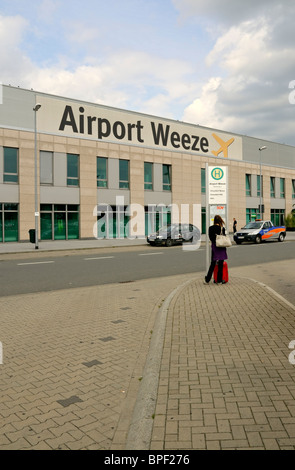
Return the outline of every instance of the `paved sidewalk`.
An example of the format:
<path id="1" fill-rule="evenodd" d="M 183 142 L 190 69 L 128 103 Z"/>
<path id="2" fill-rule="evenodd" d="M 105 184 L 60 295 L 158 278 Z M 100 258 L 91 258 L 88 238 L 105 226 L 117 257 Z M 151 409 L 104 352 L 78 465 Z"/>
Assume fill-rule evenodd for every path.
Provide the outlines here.
<path id="1" fill-rule="evenodd" d="M 276 450 L 295 449 L 295 366 L 289 362 L 289 343 L 295 339 L 295 307 L 267 287 L 253 280 L 235 277 L 226 285 L 203 285 L 202 279 L 195 279 L 174 296 L 168 310 L 164 345 L 150 449 L 155 450 L 170 450 L 174 449 L 198 450 L 251 449 L 255 450 L 272 449 Z"/>
<path id="2" fill-rule="evenodd" d="M 236 268 L 231 271 L 229 285 L 203 285 L 203 276 L 183 275 L 125 283 L 5 297 L 0 298 L 0 341 L 3 346 L 3 363 L 0 367 L 0 449 L 61 449 L 126 450 L 273 449 L 295 449 L 295 366 L 289 362 L 289 343 L 295 339 L 295 307 L 265 285 L 243 276 Z M 293 260 L 284 262 L 289 282 L 294 284 Z"/>
<path id="3" fill-rule="evenodd" d="M 133 282 L 4 297 L 0 298 L 0 340 L 3 345 L 3 363 L 0 367 L 0 450 L 43 449 L 83 449 L 104 450 L 124 448 L 136 399 L 142 376 L 156 317 L 163 302 L 170 292 L 190 276 L 175 276 L 168 278 Z"/>
<path id="4" fill-rule="evenodd" d="M 14 242 L 4 243 L 0 243 L 0 254 L 25 253 L 30 253 L 41 254 L 45 252 L 52 251 L 74 250 L 103 248 L 107 249 L 112 248 L 139 246 L 145 246 L 147 243 L 145 238 L 126 238 L 124 239 L 102 239 L 80 240 L 71 240 L 61 241 L 57 240 L 53 241 L 39 241 L 39 249 L 35 251 L 35 245 L 29 242 L 24 242 L 20 243 Z M 295 241 L 295 232 L 287 232 L 286 239 L 288 241 Z M 206 243 L 206 235 L 201 235 L 201 242 Z"/>

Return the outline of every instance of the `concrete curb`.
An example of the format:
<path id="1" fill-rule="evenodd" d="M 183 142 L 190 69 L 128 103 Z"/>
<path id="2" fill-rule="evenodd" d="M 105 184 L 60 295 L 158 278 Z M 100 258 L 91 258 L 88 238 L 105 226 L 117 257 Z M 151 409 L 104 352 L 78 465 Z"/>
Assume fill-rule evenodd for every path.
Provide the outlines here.
<path id="1" fill-rule="evenodd" d="M 143 377 L 137 397 L 128 434 L 125 449 L 128 450 L 149 450 L 153 426 L 153 417 L 155 410 L 157 398 L 157 394 L 160 371 L 164 341 L 167 316 L 170 305 L 174 297 L 184 288 L 195 279 L 186 281 L 171 292 L 164 302 L 158 313 L 153 332 L 148 354 L 143 373 Z"/>
<path id="2" fill-rule="evenodd" d="M 287 300 L 273 289 L 267 285 L 261 282 L 251 278 L 247 277 L 235 276 L 242 279 L 246 279 L 258 284 L 262 287 L 266 289 L 277 298 L 295 311 L 295 307 L 292 303 Z"/>

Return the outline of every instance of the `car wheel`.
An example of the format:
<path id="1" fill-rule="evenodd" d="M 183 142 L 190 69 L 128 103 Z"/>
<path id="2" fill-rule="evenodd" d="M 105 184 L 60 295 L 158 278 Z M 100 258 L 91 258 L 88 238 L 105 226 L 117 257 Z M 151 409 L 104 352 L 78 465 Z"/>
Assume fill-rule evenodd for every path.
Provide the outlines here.
<path id="1" fill-rule="evenodd" d="M 261 242 L 261 236 L 259 235 L 257 235 L 255 239 L 255 243 L 258 244 L 262 243 Z"/>
<path id="2" fill-rule="evenodd" d="M 283 233 L 280 233 L 278 240 L 279 242 L 283 242 L 285 238 L 285 237 Z"/>
<path id="3" fill-rule="evenodd" d="M 172 240 L 169 238 L 168 238 L 165 243 L 166 248 L 167 247 L 171 247 L 173 244 Z"/>
<path id="4" fill-rule="evenodd" d="M 243 242 L 237 240 L 234 242 L 238 245 L 239 245 Z"/>

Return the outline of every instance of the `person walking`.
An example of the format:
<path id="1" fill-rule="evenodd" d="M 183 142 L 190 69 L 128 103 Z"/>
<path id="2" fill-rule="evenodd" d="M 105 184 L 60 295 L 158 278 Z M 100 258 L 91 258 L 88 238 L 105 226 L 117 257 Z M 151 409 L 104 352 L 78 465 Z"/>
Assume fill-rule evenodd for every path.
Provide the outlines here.
<path id="1" fill-rule="evenodd" d="M 224 284 L 223 277 L 223 264 L 224 260 L 228 259 L 227 252 L 226 248 L 216 247 L 216 236 L 221 234 L 225 235 L 224 221 L 218 214 L 214 218 L 214 224 L 209 227 L 209 238 L 211 242 L 211 263 L 207 274 L 204 282 L 205 284 L 209 284 L 213 274 L 215 266 L 218 261 L 218 267 L 217 284 Z"/>
<path id="2" fill-rule="evenodd" d="M 233 219 L 233 233 L 236 233 L 237 231 L 237 221 L 234 217 Z"/>

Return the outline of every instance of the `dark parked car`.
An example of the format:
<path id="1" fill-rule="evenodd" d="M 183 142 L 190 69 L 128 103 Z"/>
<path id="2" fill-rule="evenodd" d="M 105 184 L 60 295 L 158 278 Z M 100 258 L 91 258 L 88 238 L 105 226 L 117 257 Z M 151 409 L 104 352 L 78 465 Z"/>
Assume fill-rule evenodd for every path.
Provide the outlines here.
<path id="1" fill-rule="evenodd" d="M 147 242 L 152 246 L 159 245 L 171 246 L 177 244 L 181 244 L 185 242 L 196 243 L 200 241 L 201 237 L 200 230 L 192 224 L 170 224 L 163 227 L 154 233 L 150 234 L 147 238 Z"/>

